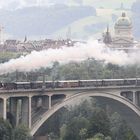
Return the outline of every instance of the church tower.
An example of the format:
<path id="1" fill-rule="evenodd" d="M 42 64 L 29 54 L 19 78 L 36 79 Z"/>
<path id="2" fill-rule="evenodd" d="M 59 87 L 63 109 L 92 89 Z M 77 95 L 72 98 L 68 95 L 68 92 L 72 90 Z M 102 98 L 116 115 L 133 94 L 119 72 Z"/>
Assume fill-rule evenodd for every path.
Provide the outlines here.
<path id="1" fill-rule="evenodd" d="M 107 25 L 107 30 L 103 36 L 103 42 L 107 45 L 108 45 L 112 43 L 112 40 L 111 35 L 109 31 L 109 27 Z"/>

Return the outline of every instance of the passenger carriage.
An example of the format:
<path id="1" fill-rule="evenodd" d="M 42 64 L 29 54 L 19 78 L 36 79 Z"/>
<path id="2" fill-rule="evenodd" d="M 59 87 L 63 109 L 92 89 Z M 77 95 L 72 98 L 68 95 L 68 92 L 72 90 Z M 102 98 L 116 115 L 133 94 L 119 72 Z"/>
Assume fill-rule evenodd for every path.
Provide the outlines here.
<path id="1" fill-rule="evenodd" d="M 15 82 L 17 90 L 18 89 L 31 89 L 31 87 L 30 82 Z"/>

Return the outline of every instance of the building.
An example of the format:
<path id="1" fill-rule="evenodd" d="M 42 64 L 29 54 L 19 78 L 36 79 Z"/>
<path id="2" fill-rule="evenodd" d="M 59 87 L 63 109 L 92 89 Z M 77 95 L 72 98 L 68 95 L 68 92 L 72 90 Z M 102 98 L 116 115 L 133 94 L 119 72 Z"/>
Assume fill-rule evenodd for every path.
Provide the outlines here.
<path id="1" fill-rule="evenodd" d="M 121 16 L 122 17 L 119 17 L 115 23 L 114 28 L 114 34 L 112 34 L 109 32 L 109 28 L 107 28 L 107 30 L 103 37 L 103 42 L 106 44 L 112 46 L 110 47 L 120 48 L 124 48 L 133 47 L 134 45 L 134 39 L 132 31 L 133 27 L 132 22 L 129 17 L 128 18 L 125 12 L 123 12 Z"/>

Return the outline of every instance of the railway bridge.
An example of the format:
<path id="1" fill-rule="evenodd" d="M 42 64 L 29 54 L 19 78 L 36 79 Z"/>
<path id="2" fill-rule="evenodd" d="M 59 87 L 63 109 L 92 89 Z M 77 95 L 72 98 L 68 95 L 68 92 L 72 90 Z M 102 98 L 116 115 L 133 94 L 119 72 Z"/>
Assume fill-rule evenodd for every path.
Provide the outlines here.
<path id="1" fill-rule="evenodd" d="M 119 86 L 115 86 L 85 87 L 79 87 L 63 88 L 43 89 L 45 88 L 39 89 L 24 89 L 0 90 L 0 116 L 4 118 L 5 119 L 11 118 L 11 120 L 10 120 L 13 125 L 17 125 L 22 123 L 27 125 L 30 129 L 31 131 L 31 135 L 35 135 L 42 125 L 46 122 L 48 118 L 61 108 L 69 104 L 75 100 L 79 98 L 91 97 L 95 97 L 101 99 L 103 99 L 105 103 L 110 104 L 117 111 L 121 114 L 133 130 L 136 135 L 140 140 L 140 132 L 139 134 L 140 126 L 140 86 L 136 85 L 128 85 L 130 86 L 123 85 Z"/>

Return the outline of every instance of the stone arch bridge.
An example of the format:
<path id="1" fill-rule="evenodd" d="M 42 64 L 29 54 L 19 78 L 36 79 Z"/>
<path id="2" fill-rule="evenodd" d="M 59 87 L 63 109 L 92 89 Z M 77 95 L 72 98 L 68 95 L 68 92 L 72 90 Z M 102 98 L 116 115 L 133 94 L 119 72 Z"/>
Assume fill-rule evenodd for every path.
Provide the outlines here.
<path id="1" fill-rule="evenodd" d="M 100 99 L 103 99 L 105 103 L 110 104 L 117 111 L 121 114 L 133 130 L 136 135 L 140 140 L 140 132 L 139 134 L 140 126 L 140 86 L 130 85 L 128 86 L 110 86 L 104 87 L 106 86 L 98 87 L 86 87 L 66 88 L 44 89 L 38 89 L 16 90 L 0 90 L 0 116 L 6 119 L 10 118 L 10 120 L 13 125 L 17 125 L 21 123 L 25 124 L 29 127 L 31 131 L 31 135 L 35 135 L 36 133 L 46 120 L 58 110 L 63 107 L 67 105 L 78 98 L 83 98 L 88 96 L 91 97 L 96 97 Z"/>

